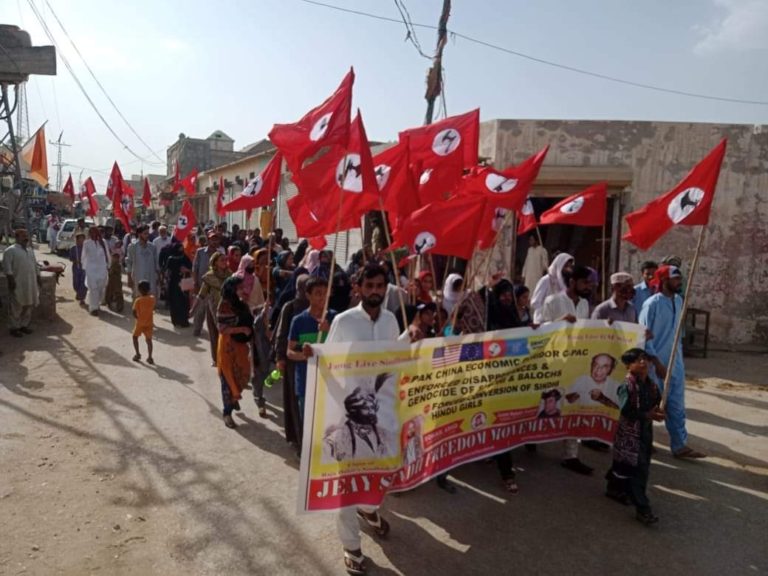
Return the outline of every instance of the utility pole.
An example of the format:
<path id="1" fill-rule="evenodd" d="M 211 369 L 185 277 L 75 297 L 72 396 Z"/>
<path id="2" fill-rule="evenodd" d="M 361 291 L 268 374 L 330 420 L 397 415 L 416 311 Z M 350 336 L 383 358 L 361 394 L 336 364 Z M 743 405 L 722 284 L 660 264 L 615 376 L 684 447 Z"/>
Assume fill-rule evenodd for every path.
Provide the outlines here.
<path id="1" fill-rule="evenodd" d="M 62 142 L 63 130 L 56 141 L 49 140 L 50 144 L 57 147 L 57 163 L 53 165 L 57 167 L 56 191 L 61 193 L 62 173 L 62 147 L 68 147 L 71 145 Z"/>
<path id="2" fill-rule="evenodd" d="M 451 0 L 444 0 L 441 14 L 438 26 L 438 31 L 437 44 L 432 66 L 427 73 L 427 87 L 425 97 L 427 101 L 427 109 L 425 119 L 425 125 L 431 124 L 433 120 L 435 102 L 442 91 L 443 82 L 442 65 L 442 58 L 443 50 L 447 41 L 447 24 L 451 8 Z"/>

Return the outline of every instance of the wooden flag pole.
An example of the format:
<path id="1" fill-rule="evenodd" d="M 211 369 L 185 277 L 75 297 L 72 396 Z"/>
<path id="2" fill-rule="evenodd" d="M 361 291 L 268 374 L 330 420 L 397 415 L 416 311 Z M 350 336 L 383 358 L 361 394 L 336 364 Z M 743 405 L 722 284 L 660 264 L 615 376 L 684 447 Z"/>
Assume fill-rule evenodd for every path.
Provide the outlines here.
<path id="1" fill-rule="evenodd" d="M 517 240 L 517 230 L 518 222 L 515 214 L 510 221 L 512 225 L 511 244 L 511 262 L 510 279 L 513 285 L 515 284 L 516 280 L 516 262 Z"/>
<path id="2" fill-rule="evenodd" d="M 543 247 L 543 243 L 539 228 L 538 222 L 536 223 L 535 229 L 539 243 L 539 245 Z"/>
<path id="3" fill-rule="evenodd" d="M 325 301 L 321 318 L 321 322 L 326 318 L 329 307 L 329 303 L 332 290 L 335 269 L 336 255 L 338 244 L 338 238 L 340 231 L 342 215 L 344 189 L 340 186 L 339 204 L 336 229 L 334 236 L 334 249 L 333 249 L 328 281 Z M 317 342 L 320 343 L 322 332 L 318 329 Z"/>
<path id="4" fill-rule="evenodd" d="M 601 250 L 602 248 L 601 263 L 602 268 L 601 275 L 601 285 L 602 299 L 604 302 L 607 298 L 607 294 L 606 287 L 607 289 L 606 266 L 606 225 L 604 220 L 602 228 L 602 233 Z"/>
<path id="5" fill-rule="evenodd" d="M 393 268 L 393 273 L 399 301 L 404 328 L 406 331 L 408 328 L 408 324 L 404 298 L 399 282 L 399 274 L 396 259 L 391 244 L 392 242 L 388 224 L 388 219 L 384 209 L 383 197 L 379 196 L 382 220 L 385 236 L 389 251 Z M 365 249 L 363 249 L 363 256 L 365 253 Z"/>
<path id="6" fill-rule="evenodd" d="M 679 343 L 681 336 L 687 310 L 694 277 L 698 266 L 698 262 L 704 236 L 705 226 L 701 226 L 693 258 L 684 296 L 683 307 L 675 329 L 674 337 L 671 354 L 667 366 L 667 371 L 664 380 L 662 397 L 660 407 L 663 409 L 666 404 L 669 393 L 669 386 Z M 681 383 L 684 387 L 685 382 Z"/>

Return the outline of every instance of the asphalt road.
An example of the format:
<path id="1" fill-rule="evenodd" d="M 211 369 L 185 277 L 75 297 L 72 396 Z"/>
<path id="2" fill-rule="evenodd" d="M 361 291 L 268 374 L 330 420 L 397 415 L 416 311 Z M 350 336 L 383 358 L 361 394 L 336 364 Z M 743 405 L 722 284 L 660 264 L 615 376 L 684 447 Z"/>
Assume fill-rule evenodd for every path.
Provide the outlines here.
<path id="1" fill-rule="evenodd" d="M 260 419 L 252 401 L 245 402 L 236 432 L 225 428 L 220 417 L 219 384 L 209 359 L 207 339 L 193 337 L 190 330 L 174 330 L 164 310 L 156 317 L 155 367 L 132 362 L 131 318 L 106 312 L 96 319 L 75 304 L 68 275 L 59 290 L 57 322 L 34 325 L 34 335 L 12 340 L 2 324 L 0 367 L 0 574 L 139 575 L 344 574 L 332 515 L 296 515 L 298 459 L 281 437 L 280 388 L 269 390 L 269 419 Z M 764 574 L 768 571 L 768 367 L 765 356 L 744 357 L 723 373 L 723 366 L 735 356 L 692 362 L 696 377 L 688 391 L 691 444 L 713 455 L 702 462 L 682 462 L 669 457 L 663 428 L 657 427 L 658 454 L 652 465 L 650 497 L 661 522 L 651 529 L 635 522 L 633 512 L 603 497 L 603 474 L 609 464 L 609 455 L 582 449 L 582 459 L 597 468 L 594 477 L 580 477 L 559 467 L 560 445 L 542 446 L 535 455 L 515 450 L 520 495 L 506 495 L 494 464 L 474 463 L 453 472 L 459 493 L 450 496 L 431 483 L 404 495 L 388 497 L 383 510 L 393 529 L 385 542 L 365 535 L 362 546 L 370 559 L 371 574 L 627 574 L 648 573 L 713 575 Z"/>

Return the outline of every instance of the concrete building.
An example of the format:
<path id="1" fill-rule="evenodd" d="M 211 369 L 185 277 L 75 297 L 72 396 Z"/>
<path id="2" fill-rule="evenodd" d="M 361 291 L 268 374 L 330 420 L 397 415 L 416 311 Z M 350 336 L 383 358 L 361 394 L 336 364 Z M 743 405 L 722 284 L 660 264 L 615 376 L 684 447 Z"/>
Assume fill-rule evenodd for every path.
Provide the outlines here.
<path id="1" fill-rule="evenodd" d="M 639 279 L 641 262 L 648 259 L 659 260 L 669 254 L 683 258 L 686 273 L 693 253 L 699 228 L 676 226 L 649 251 L 643 253 L 620 238 L 627 230 L 623 217 L 671 188 L 724 137 L 728 138 L 728 147 L 704 240 L 699 270 L 694 280 L 690 305 L 711 312 L 710 336 L 713 340 L 729 344 L 768 343 L 768 150 L 768 126 L 655 122 L 536 120 L 492 120 L 481 124 L 480 154 L 499 168 L 518 163 L 534 152 L 549 144 L 551 148 L 532 194 L 537 216 L 560 199 L 601 180 L 608 180 L 610 196 L 606 236 L 607 274 L 621 268 Z M 602 248 L 602 230 L 560 226 L 540 227 L 547 250 L 571 250 L 580 262 L 599 267 Z M 510 231 L 503 240 L 497 267 L 508 269 L 513 251 L 518 268 L 525 254 L 524 239 L 517 240 Z"/>
<path id="2" fill-rule="evenodd" d="M 179 134 L 178 140 L 167 148 L 167 177 L 174 177 L 177 160 L 179 165 L 182 177 L 196 168 L 200 172 L 232 162 L 249 154 L 243 151 L 234 151 L 234 140 L 220 130 L 216 130 L 205 139 L 190 138 L 183 133 Z"/>

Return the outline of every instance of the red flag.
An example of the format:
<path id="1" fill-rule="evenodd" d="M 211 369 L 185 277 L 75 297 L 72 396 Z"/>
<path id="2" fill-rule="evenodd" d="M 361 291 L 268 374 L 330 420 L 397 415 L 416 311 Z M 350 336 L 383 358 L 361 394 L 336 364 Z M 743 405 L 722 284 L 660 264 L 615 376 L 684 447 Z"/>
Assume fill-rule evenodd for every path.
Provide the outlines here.
<path id="1" fill-rule="evenodd" d="M 463 158 L 463 167 L 469 169 L 475 166 L 478 162 L 479 130 L 479 108 L 467 113 L 451 117 L 429 125 L 410 129 L 401 132 L 399 137 L 408 136 L 410 148 L 411 162 L 423 162 L 423 168 L 429 168 L 440 158 L 445 158 L 458 152 Z"/>
<path id="2" fill-rule="evenodd" d="M 281 170 L 283 155 L 278 152 L 256 178 L 249 182 L 238 196 L 227 203 L 222 205 L 220 215 L 227 212 L 246 210 L 251 210 L 272 204 L 277 196 L 280 188 Z M 223 195 L 223 177 L 219 189 L 219 199 L 217 199 L 217 206 Z"/>
<path id="3" fill-rule="evenodd" d="M 151 204 L 151 190 L 149 181 L 147 177 L 144 178 L 143 188 L 142 203 L 144 207 L 149 208 Z"/>
<path id="4" fill-rule="evenodd" d="M 97 202 L 94 197 L 96 192 L 95 186 L 91 177 L 89 176 L 81 186 L 80 198 L 84 200 L 87 199 L 88 203 L 88 208 L 86 214 L 90 217 L 95 217 L 98 212 L 99 207 Z"/>
<path id="5" fill-rule="evenodd" d="M 173 234 L 176 239 L 181 242 L 185 240 L 189 234 L 193 231 L 197 223 L 195 212 L 192 206 L 188 200 L 184 200 L 181 212 L 177 220 L 177 223 Z"/>
<path id="6" fill-rule="evenodd" d="M 538 224 L 536 218 L 533 206 L 530 198 L 527 198 L 523 206 L 517 213 L 518 220 L 517 235 L 523 235 L 536 228 Z"/>
<path id="7" fill-rule="evenodd" d="M 428 252 L 449 256 L 454 256 L 467 259 L 471 257 L 477 245 L 477 238 L 486 209 L 486 202 L 470 197 L 456 197 L 446 201 L 432 203 L 418 210 L 405 220 L 399 228 L 394 246 L 406 245 L 412 253 L 421 254 Z"/>
<path id="8" fill-rule="evenodd" d="M 74 203 L 75 197 L 74 185 L 72 179 L 71 173 L 70 173 L 64 187 L 63 188 L 62 193 L 70 197 L 70 204 Z"/>
<path id="9" fill-rule="evenodd" d="M 175 169 L 173 182 L 172 187 L 172 193 L 177 193 L 181 185 L 180 166 L 177 158 L 175 165 Z"/>
<path id="10" fill-rule="evenodd" d="M 627 215 L 626 219 L 630 230 L 622 238 L 632 243 L 642 250 L 647 250 L 672 227 L 677 224 L 689 226 L 708 224 L 712 203 L 728 140 L 724 138 L 711 152 L 688 173 L 686 177 L 671 190 L 638 210 Z"/>
<path id="11" fill-rule="evenodd" d="M 319 106 L 311 110 L 294 124 L 275 124 L 268 136 L 271 141 L 284 155 L 291 172 L 296 173 L 300 170 L 304 161 L 326 146 L 335 145 L 346 146 L 349 136 L 351 109 L 352 89 L 354 82 L 354 70 L 350 69 L 335 92 Z"/>
<path id="12" fill-rule="evenodd" d="M 603 182 L 592 186 L 579 193 L 566 198 L 541 215 L 539 224 L 568 224 L 586 226 L 603 226 L 605 222 L 607 206 L 607 184 Z"/>
<path id="13" fill-rule="evenodd" d="M 408 136 L 403 140 L 373 157 L 374 171 L 385 210 L 395 216 L 402 215 L 406 216 L 420 207 L 417 190 L 412 172 L 409 167 L 410 161 Z"/>
<path id="14" fill-rule="evenodd" d="M 188 196 L 194 196 L 196 192 L 196 185 L 198 174 L 198 169 L 194 169 L 179 182 L 179 186 L 184 188 Z"/>
<path id="15" fill-rule="evenodd" d="M 309 244 L 312 248 L 316 250 L 320 250 L 324 249 L 327 245 L 327 239 L 323 236 L 316 236 L 318 237 L 313 237 L 309 239 Z"/>
<path id="16" fill-rule="evenodd" d="M 486 200 L 495 206 L 512 210 L 519 210 L 523 205 L 527 196 L 527 191 L 524 186 L 520 186 L 520 180 L 490 167 L 485 167 L 474 171 L 462 179 L 456 189 L 456 194 L 462 196 L 470 196 Z"/>
<path id="17" fill-rule="evenodd" d="M 323 220 L 317 215 L 309 205 L 305 195 L 299 194 L 292 198 L 288 199 L 286 203 L 290 216 L 295 226 L 298 237 L 309 238 L 336 233 L 337 218 Z M 356 217 L 348 216 L 341 222 L 341 229 L 345 230 L 361 226 L 361 217 Z"/>
<path id="18" fill-rule="evenodd" d="M 354 223 L 351 227 L 356 228 L 360 226 L 360 219 L 366 212 L 379 209 L 379 190 L 369 146 L 361 114 L 358 110 L 350 131 L 349 143 L 346 148 L 336 147 L 314 162 L 294 176 L 301 195 L 306 196 L 306 201 L 318 218 L 331 223 L 334 231 L 340 217 L 343 223 Z"/>
<path id="19" fill-rule="evenodd" d="M 475 200 L 484 203 L 483 215 L 476 233 L 477 237 L 477 246 L 482 249 L 486 249 L 494 245 L 497 236 L 508 219 L 509 210 L 488 201 L 477 199 Z"/>
<path id="20" fill-rule="evenodd" d="M 430 160 L 419 160 L 412 164 L 412 169 L 414 173 L 414 178 L 418 178 L 418 201 L 422 206 L 432 202 L 448 200 L 461 181 L 463 173 L 463 157 L 460 150 L 450 155 L 437 157 Z"/>
<path id="21" fill-rule="evenodd" d="M 122 195 L 123 183 L 123 177 L 116 161 L 113 166 L 107 186 L 106 194 L 109 200 L 114 201 L 115 194 Z"/>

